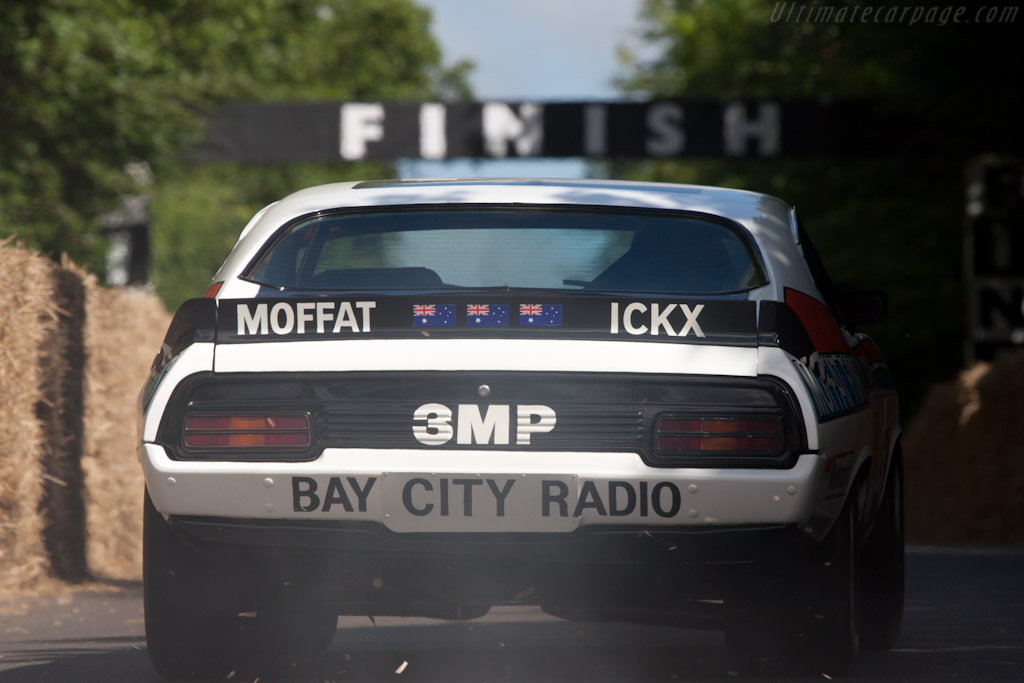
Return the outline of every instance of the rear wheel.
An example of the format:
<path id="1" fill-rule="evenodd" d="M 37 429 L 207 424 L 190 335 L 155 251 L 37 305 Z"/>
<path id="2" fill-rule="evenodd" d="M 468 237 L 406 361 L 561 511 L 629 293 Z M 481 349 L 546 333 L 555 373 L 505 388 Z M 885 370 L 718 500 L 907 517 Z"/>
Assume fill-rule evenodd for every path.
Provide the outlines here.
<path id="1" fill-rule="evenodd" d="M 233 577 L 225 564 L 201 556 L 186 544 L 156 510 L 147 492 L 145 500 L 144 525 L 144 599 L 148 654 L 156 671 L 163 677 L 185 679 L 224 677 L 232 672 L 237 664 L 245 660 L 245 643 L 251 639 L 250 626 L 238 615 L 245 610 L 242 577 Z"/>
<path id="2" fill-rule="evenodd" d="M 833 528 L 805 565 L 802 571 L 747 587 L 727 603 L 726 644 L 731 664 L 742 671 L 773 670 L 802 671 L 812 670 L 829 674 L 840 673 L 848 667 L 858 651 L 861 583 L 858 562 L 855 501 L 852 493 Z"/>
<path id="3" fill-rule="evenodd" d="M 905 578 L 904 573 L 904 521 L 903 468 L 901 452 L 897 451 L 893 460 L 879 510 L 879 515 L 872 532 L 862 551 L 863 581 L 863 616 L 861 624 L 861 644 L 867 649 L 889 649 L 894 645 L 900 633 L 903 619 Z"/>
<path id="4" fill-rule="evenodd" d="M 203 556 L 182 539 L 155 508 L 146 492 L 144 519 L 144 598 L 148 656 L 160 676 L 175 679 L 223 678 L 234 672 L 268 673 L 280 665 L 296 665 L 326 649 L 335 633 L 336 614 L 313 598 L 314 592 L 306 586 L 280 580 L 266 565 L 250 561 L 231 561 Z"/>

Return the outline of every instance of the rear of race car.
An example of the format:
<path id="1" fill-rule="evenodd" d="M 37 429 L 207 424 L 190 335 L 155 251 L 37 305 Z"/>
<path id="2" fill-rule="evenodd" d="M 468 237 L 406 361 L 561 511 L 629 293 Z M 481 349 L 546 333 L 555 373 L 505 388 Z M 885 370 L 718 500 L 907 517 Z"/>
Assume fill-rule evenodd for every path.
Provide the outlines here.
<path id="1" fill-rule="evenodd" d="M 875 417 L 864 408 L 870 391 L 846 361 L 823 356 L 791 303 L 751 298 L 774 274 L 748 233 L 720 216 L 637 209 L 470 204 L 319 211 L 286 222 L 238 264 L 217 296 L 189 301 L 178 311 L 143 394 L 140 455 L 147 479 L 146 624 L 152 660 L 164 676 L 222 674 L 240 658 L 304 656 L 330 642 L 337 613 L 475 618 L 497 604 L 536 604 L 559 617 L 727 627 L 736 650 L 763 638 L 764 589 L 799 576 L 809 588 L 783 594 L 812 597 L 791 612 L 850 611 L 851 600 L 816 602 L 817 596 L 856 589 L 854 568 L 831 560 L 856 555 L 851 482 Z M 839 635 L 824 637 L 832 658 L 848 658 L 854 614 L 837 613 L 824 620 L 846 622 Z M 795 361 L 792 349 L 809 342 L 822 370 Z M 808 578 L 801 569 L 819 560 L 838 569 Z M 848 419 L 821 421 L 829 409 Z"/>

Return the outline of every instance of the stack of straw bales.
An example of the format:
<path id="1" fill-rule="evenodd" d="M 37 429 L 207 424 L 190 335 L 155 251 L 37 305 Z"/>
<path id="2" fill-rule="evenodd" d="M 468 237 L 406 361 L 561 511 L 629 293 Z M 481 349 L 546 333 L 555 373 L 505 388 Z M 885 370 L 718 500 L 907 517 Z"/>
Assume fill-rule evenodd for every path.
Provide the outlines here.
<path id="1" fill-rule="evenodd" d="M 1017 352 L 991 363 L 979 363 L 961 373 L 954 381 L 935 386 L 904 438 L 904 451 L 906 460 L 907 532 L 910 539 L 918 542 L 948 544 L 1024 544 L 1024 352 Z"/>
<path id="2" fill-rule="evenodd" d="M 136 398 L 169 322 L 169 316 L 153 295 L 105 289 L 91 276 L 68 262 L 58 265 L 30 251 L 4 243 L 0 245 L 0 417 L 0 597 L 32 588 L 50 576 L 77 583 L 90 578 L 135 579 L 141 575 L 141 506 L 143 482 L 136 455 Z"/>

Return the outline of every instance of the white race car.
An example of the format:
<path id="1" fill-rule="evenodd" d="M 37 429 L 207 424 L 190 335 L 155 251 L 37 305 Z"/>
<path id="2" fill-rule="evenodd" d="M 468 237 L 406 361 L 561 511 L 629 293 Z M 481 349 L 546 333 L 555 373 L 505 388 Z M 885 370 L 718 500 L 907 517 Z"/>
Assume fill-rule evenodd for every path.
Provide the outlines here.
<path id="1" fill-rule="evenodd" d="M 328 646 L 339 615 L 414 615 L 458 619 L 482 616 L 493 605 L 530 604 L 569 619 L 634 621 L 725 629 L 729 654 L 742 666 L 809 663 L 827 672 L 844 669 L 861 646 L 891 647 L 900 630 L 903 607 L 903 501 L 897 401 L 887 367 L 873 342 L 853 327 L 883 318 L 887 299 L 879 292 L 836 293 L 792 207 L 771 196 L 720 188 L 632 182 L 475 179 L 347 183 L 305 189 L 263 209 L 248 224 L 205 295 L 178 309 L 140 399 L 140 456 L 145 475 L 145 607 L 149 656 L 160 674 L 171 677 L 223 675 L 250 662 L 296 661 Z"/>

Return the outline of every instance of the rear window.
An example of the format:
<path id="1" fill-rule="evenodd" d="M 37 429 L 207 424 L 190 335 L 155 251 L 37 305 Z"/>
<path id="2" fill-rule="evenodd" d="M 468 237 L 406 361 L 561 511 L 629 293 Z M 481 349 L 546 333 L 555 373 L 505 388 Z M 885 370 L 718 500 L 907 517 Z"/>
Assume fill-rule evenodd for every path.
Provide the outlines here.
<path id="1" fill-rule="evenodd" d="M 706 294 L 739 292 L 766 284 L 752 241 L 742 228 L 711 218 L 678 213 L 572 210 L 546 208 L 454 208 L 446 207 L 325 214 L 301 220 L 281 234 L 260 256 L 245 274 L 246 279 L 277 288 L 301 290 L 414 290 L 509 289 Z"/>

